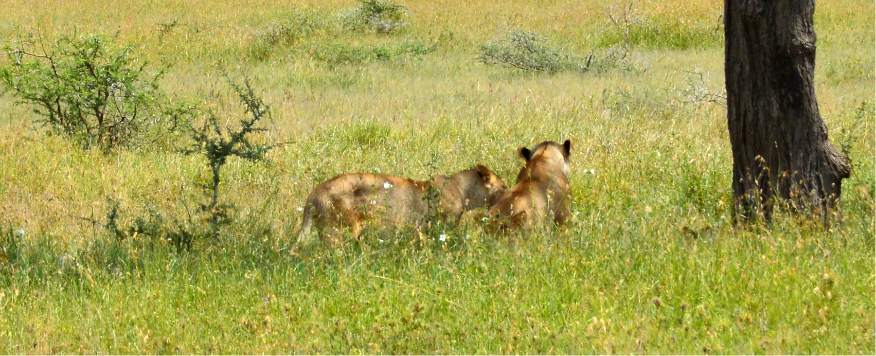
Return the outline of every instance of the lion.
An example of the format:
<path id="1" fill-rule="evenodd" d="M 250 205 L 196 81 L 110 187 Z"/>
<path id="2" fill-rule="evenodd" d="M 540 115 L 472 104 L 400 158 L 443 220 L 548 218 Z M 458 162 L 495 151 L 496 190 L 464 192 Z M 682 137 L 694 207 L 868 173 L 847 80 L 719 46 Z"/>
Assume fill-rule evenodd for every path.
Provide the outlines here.
<path id="1" fill-rule="evenodd" d="M 378 225 L 394 227 L 410 226 L 418 228 L 430 219 L 437 218 L 448 224 L 457 224 L 463 212 L 482 207 L 489 207 L 507 190 L 507 186 L 501 178 L 483 165 L 478 165 L 474 168 L 448 176 L 435 174 L 430 181 L 419 181 L 380 174 L 353 173 L 339 175 L 316 186 L 307 198 L 303 211 L 302 225 L 297 241 L 297 245 L 307 239 L 314 226 L 321 240 L 332 244 L 340 242 L 345 229 L 349 229 L 351 236 L 358 237 L 367 223 L 372 222 Z"/>
<path id="2" fill-rule="evenodd" d="M 552 219 L 555 224 L 562 225 L 570 216 L 570 185 L 568 179 L 568 175 L 570 171 L 570 163 L 569 159 L 571 146 L 570 140 L 566 140 L 562 145 L 551 141 L 542 142 L 530 150 L 525 147 L 520 148 L 518 152 L 525 164 L 518 174 L 515 185 L 508 189 L 488 211 L 487 216 L 500 223 L 502 228 L 521 228 L 525 230 L 530 230 L 535 226 L 543 225 L 546 219 Z"/>

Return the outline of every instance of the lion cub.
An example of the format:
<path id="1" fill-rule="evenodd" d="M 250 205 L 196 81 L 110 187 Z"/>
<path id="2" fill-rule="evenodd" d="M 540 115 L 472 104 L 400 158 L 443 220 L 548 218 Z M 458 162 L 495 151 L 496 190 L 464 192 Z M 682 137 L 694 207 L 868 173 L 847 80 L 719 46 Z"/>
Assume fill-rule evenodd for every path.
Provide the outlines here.
<path id="1" fill-rule="evenodd" d="M 348 227 L 353 235 L 358 237 L 367 221 L 371 221 L 390 226 L 420 226 L 430 217 L 438 217 L 451 224 L 457 223 L 463 212 L 477 208 L 490 206 L 507 190 L 507 186 L 499 176 L 482 165 L 478 165 L 474 169 L 466 170 L 450 176 L 436 175 L 429 181 L 417 181 L 387 175 L 358 173 L 339 175 L 316 186 L 307 199 L 303 211 L 302 227 L 298 237 L 298 244 L 307 239 L 312 227 L 315 227 L 321 239 L 332 244 L 336 241 Z"/>
<path id="2" fill-rule="evenodd" d="M 552 218 L 555 224 L 562 224 L 570 217 L 570 204 L 569 200 L 570 188 L 568 177 L 570 166 L 569 159 L 571 144 L 567 139 L 562 145 L 551 141 L 544 141 L 531 150 L 523 147 L 518 151 L 525 164 L 517 176 L 516 184 L 508 190 L 490 209 L 488 216 L 498 219 L 504 227 L 521 228 L 529 231 L 534 226 L 543 225 L 545 219 Z"/>

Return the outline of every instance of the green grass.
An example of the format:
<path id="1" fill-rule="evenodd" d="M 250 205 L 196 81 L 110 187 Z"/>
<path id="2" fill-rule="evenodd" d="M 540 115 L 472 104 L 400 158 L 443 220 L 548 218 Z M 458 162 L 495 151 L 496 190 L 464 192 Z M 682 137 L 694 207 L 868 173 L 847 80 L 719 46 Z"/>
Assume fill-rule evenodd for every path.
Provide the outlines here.
<path id="1" fill-rule="evenodd" d="M 32 124 L 36 114 L 0 95 L 0 218 L 0 353 L 434 353 L 874 353 L 874 279 L 874 56 L 873 7 L 858 0 L 819 3 L 814 21 L 819 35 L 815 91 L 833 143 L 854 159 L 853 176 L 843 183 L 843 220 L 827 228 L 780 212 L 770 226 L 732 226 L 730 220 L 732 162 L 726 128 L 726 109 L 715 103 L 691 103 L 685 94 L 692 71 L 703 72 L 703 84 L 711 93 L 723 92 L 723 48 L 721 36 L 694 30 L 714 27 L 721 3 L 697 0 L 639 1 L 633 5 L 647 30 L 626 58 L 635 70 L 615 68 L 589 73 L 534 74 L 479 63 L 477 49 L 506 27 L 538 32 L 577 57 L 608 49 L 618 32 L 608 24 L 604 2 L 521 2 L 515 6 L 459 1 L 400 2 L 409 8 L 408 27 L 394 34 L 346 32 L 338 27 L 339 14 L 359 4 L 355 1 L 316 2 L 254 1 L 242 8 L 226 2 L 205 2 L 188 11 L 176 1 L 136 4 L 86 0 L 47 4 L 37 9 L 8 3 L 0 17 L 0 34 L 4 40 L 38 27 L 47 35 L 72 32 L 113 34 L 154 65 L 170 64 L 161 88 L 182 98 L 199 97 L 231 124 L 243 115 L 216 67 L 220 64 L 235 76 L 246 76 L 273 110 L 273 121 L 258 139 L 282 144 L 268 153 L 268 164 L 231 159 L 224 169 L 219 201 L 234 204 L 233 221 L 215 238 L 197 240 L 189 251 L 178 251 L 170 241 L 143 235 L 117 241 L 102 227 L 112 200 L 119 201 L 121 227 L 154 213 L 162 217 L 166 230 L 186 224 L 203 197 L 198 183 L 210 176 L 203 159 L 178 153 L 175 146 L 107 154 L 85 150 Z M 482 163 L 511 183 L 519 168 L 516 148 L 572 138 L 572 221 L 564 227 L 518 236 L 492 236 L 471 216 L 459 228 L 388 234 L 373 232 L 339 250 L 315 244 L 292 255 L 302 205 L 312 186 L 343 172 L 382 172 L 426 181 L 433 173 L 452 173 Z M 266 40 L 269 32 L 289 40 Z"/>
<path id="2" fill-rule="evenodd" d="M 718 48 L 723 46 L 723 18 L 717 18 L 714 24 L 706 24 L 675 19 L 654 18 L 647 21 L 637 20 L 629 20 L 625 22 L 621 20 L 607 31 L 603 32 L 601 36 L 596 42 L 597 46 L 607 47 L 622 44 L 652 49 L 677 49 L 675 50 Z"/>

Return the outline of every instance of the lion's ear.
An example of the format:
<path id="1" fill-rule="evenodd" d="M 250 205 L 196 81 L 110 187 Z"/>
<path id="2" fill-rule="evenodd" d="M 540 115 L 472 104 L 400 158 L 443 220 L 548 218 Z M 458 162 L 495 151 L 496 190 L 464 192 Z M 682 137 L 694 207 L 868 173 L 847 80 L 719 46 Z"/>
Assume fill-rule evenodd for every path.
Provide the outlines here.
<path id="1" fill-rule="evenodd" d="M 491 172 L 489 169 L 482 165 L 477 165 L 475 168 L 479 178 L 484 182 L 489 182 L 491 177 Z"/>
<path id="2" fill-rule="evenodd" d="M 570 140 L 566 140 L 563 144 L 563 153 L 566 158 L 570 157 L 571 142 Z"/>
<path id="3" fill-rule="evenodd" d="M 518 151 L 519 155 L 524 161 L 524 162 L 528 162 L 530 161 L 532 157 L 532 153 L 529 149 L 525 147 L 521 147 Z"/>

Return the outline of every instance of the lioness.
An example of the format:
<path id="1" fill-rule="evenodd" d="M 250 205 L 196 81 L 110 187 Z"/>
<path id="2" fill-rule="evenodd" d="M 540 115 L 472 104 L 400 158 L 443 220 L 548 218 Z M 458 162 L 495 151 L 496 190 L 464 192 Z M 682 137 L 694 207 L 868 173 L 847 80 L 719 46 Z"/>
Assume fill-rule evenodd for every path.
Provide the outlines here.
<path id="1" fill-rule="evenodd" d="M 571 144 L 567 139 L 562 145 L 551 141 L 544 141 L 531 150 L 523 147 L 518 151 L 525 164 L 517 176 L 516 184 L 508 190 L 489 210 L 488 215 L 502 223 L 503 227 L 521 228 L 529 230 L 537 224 L 543 224 L 544 219 L 552 217 L 555 224 L 562 224 L 570 217 L 570 205 L 569 201 L 570 187 L 567 176 L 570 170 L 569 159 Z"/>
<path id="2" fill-rule="evenodd" d="M 298 243 L 305 241 L 315 225 L 321 240 L 335 244 L 345 228 L 350 228 L 352 236 L 358 236 L 368 220 L 397 227 L 407 225 L 416 227 L 422 225 L 428 217 L 438 217 L 451 224 L 457 223 L 463 212 L 492 204 L 507 190 L 507 186 L 499 176 L 482 165 L 478 165 L 474 169 L 466 170 L 450 176 L 436 175 L 429 181 L 417 181 L 387 175 L 358 173 L 339 175 L 316 186 L 307 199 L 303 211 L 302 227 L 298 237 Z"/>

